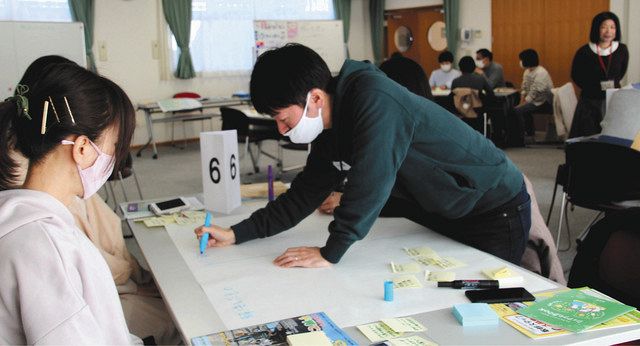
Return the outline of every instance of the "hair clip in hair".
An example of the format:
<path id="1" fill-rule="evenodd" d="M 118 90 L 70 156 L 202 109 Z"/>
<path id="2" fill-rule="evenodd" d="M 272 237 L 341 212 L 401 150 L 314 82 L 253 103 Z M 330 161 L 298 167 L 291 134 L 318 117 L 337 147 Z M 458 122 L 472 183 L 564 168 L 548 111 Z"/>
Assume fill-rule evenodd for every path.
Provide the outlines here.
<path id="1" fill-rule="evenodd" d="M 45 100 L 44 103 L 42 117 L 41 131 L 41 135 L 44 135 L 46 132 L 47 126 L 47 117 L 49 105 L 49 101 Z"/>
<path id="2" fill-rule="evenodd" d="M 66 97 L 67 96 L 63 97 L 69 114 L 71 118 L 73 124 L 75 125 L 76 123 L 71 110 L 67 99 Z"/>
<path id="3" fill-rule="evenodd" d="M 54 114 L 56 118 L 58 123 L 60 123 L 60 120 L 56 109 L 52 99 L 51 96 L 48 96 L 48 99 L 54 112 Z"/>
<path id="4" fill-rule="evenodd" d="M 26 96 L 23 95 L 29 91 L 29 87 L 27 85 L 17 84 L 14 98 L 15 98 L 18 109 L 18 114 L 24 115 L 27 119 L 32 120 L 31 116 L 29 114 L 29 102 Z"/>

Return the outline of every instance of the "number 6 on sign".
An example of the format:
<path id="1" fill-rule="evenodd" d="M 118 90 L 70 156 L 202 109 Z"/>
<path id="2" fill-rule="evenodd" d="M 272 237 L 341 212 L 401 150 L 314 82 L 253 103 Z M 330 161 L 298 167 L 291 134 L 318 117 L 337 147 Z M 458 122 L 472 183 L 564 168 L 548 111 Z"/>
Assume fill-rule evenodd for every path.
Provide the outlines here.
<path id="1" fill-rule="evenodd" d="M 240 194 L 239 169 L 237 159 L 238 151 L 236 130 L 225 131 L 201 132 L 200 138 L 204 201 L 206 209 L 214 212 L 229 213 L 241 204 Z"/>

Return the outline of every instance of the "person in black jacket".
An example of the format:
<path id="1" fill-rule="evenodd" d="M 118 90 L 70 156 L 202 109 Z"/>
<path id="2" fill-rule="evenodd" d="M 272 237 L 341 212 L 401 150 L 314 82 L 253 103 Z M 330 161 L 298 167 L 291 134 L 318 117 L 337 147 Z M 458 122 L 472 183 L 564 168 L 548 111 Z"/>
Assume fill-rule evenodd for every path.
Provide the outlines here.
<path id="1" fill-rule="evenodd" d="M 601 129 L 600 124 L 605 111 L 605 89 L 620 88 L 620 81 L 627 71 L 629 56 L 627 47 L 621 41 L 621 31 L 618 17 L 613 12 L 601 12 L 593 18 L 590 34 L 590 42 L 578 49 L 573 59 L 571 77 L 575 84 L 581 89 L 581 93 L 572 124 L 569 137 L 575 137 L 586 136 L 600 133 Z"/>
<path id="2" fill-rule="evenodd" d="M 410 58 L 404 57 L 400 52 L 394 52 L 390 58 L 381 64 L 379 68 L 390 78 L 406 88 L 410 91 L 417 95 L 433 100 L 433 98 L 424 69 L 416 62 Z"/>

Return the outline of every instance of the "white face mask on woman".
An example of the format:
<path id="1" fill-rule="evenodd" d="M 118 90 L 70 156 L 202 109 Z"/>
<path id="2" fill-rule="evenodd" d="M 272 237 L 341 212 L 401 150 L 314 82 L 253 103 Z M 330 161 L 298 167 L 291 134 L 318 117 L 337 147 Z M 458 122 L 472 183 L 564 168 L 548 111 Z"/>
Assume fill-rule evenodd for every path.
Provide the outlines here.
<path id="1" fill-rule="evenodd" d="M 308 93 L 303 113 L 298 123 L 294 127 L 284 134 L 290 138 L 292 142 L 299 144 L 306 144 L 311 142 L 323 131 L 322 108 L 318 108 L 318 115 L 313 118 L 307 116 L 308 105 L 311 94 Z"/>
<path id="2" fill-rule="evenodd" d="M 89 140 L 89 142 L 98 154 L 98 156 L 93 164 L 89 167 L 82 169 L 78 164 L 77 167 L 84 191 L 82 198 L 87 199 L 97 192 L 105 183 L 111 175 L 113 171 L 115 163 L 114 157 L 101 151 L 98 146 Z M 60 144 L 67 145 L 74 145 L 74 141 L 62 140 Z"/>
<path id="3" fill-rule="evenodd" d="M 442 71 L 447 72 L 449 72 L 450 71 L 452 67 L 450 63 L 445 63 L 447 64 L 440 64 Z"/>

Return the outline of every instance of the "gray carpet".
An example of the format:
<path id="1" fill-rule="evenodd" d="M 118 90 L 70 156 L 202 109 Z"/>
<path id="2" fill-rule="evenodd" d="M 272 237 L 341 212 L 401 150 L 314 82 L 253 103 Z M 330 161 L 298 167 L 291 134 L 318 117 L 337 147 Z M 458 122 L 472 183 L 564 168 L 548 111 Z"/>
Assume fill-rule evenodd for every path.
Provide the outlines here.
<path id="1" fill-rule="evenodd" d="M 150 149 L 145 150 L 140 158 L 134 156 L 134 167 L 140 181 L 141 188 L 145 199 L 201 193 L 202 185 L 201 165 L 198 142 L 191 142 L 183 149 L 170 146 L 159 146 L 159 156 L 157 160 L 152 159 Z M 513 161 L 529 178 L 533 184 L 540 209 L 545 219 L 550 206 L 557 166 L 564 161 L 564 152 L 556 146 L 531 146 L 527 148 L 507 148 L 506 153 Z M 575 255 L 575 239 L 598 213 L 580 208 L 569 211 L 570 233 L 564 225 L 559 248 L 568 250 L 559 253 L 566 276 Z M 242 183 L 261 182 L 266 181 L 267 165 L 274 164 L 273 160 L 263 155 L 259 161 L 260 173 L 253 173 L 248 155 L 244 155 L 240 162 Z M 285 166 L 304 163 L 306 152 L 284 150 Z M 558 223 L 561 193 L 561 188 L 555 203 L 549 227 L 555 238 Z M 132 178 L 124 180 L 129 199 L 138 199 Z M 276 152 L 275 141 L 264 143 L 263 149 L 272 153 Z M 299 171 L 282 174 L 282 181 L 290 182 Z M 123 201 L 120 185 L 115 187 L 117 200 Z M 134 248 L 133 240 L 128 240 L 130 247 Z M 132 249 L 133 254 L 138 255 L 138 249 Z M 244 146 L 239 146 L 241 157 Z M 103 188 L 101 195 L 106 195 Z"/>

